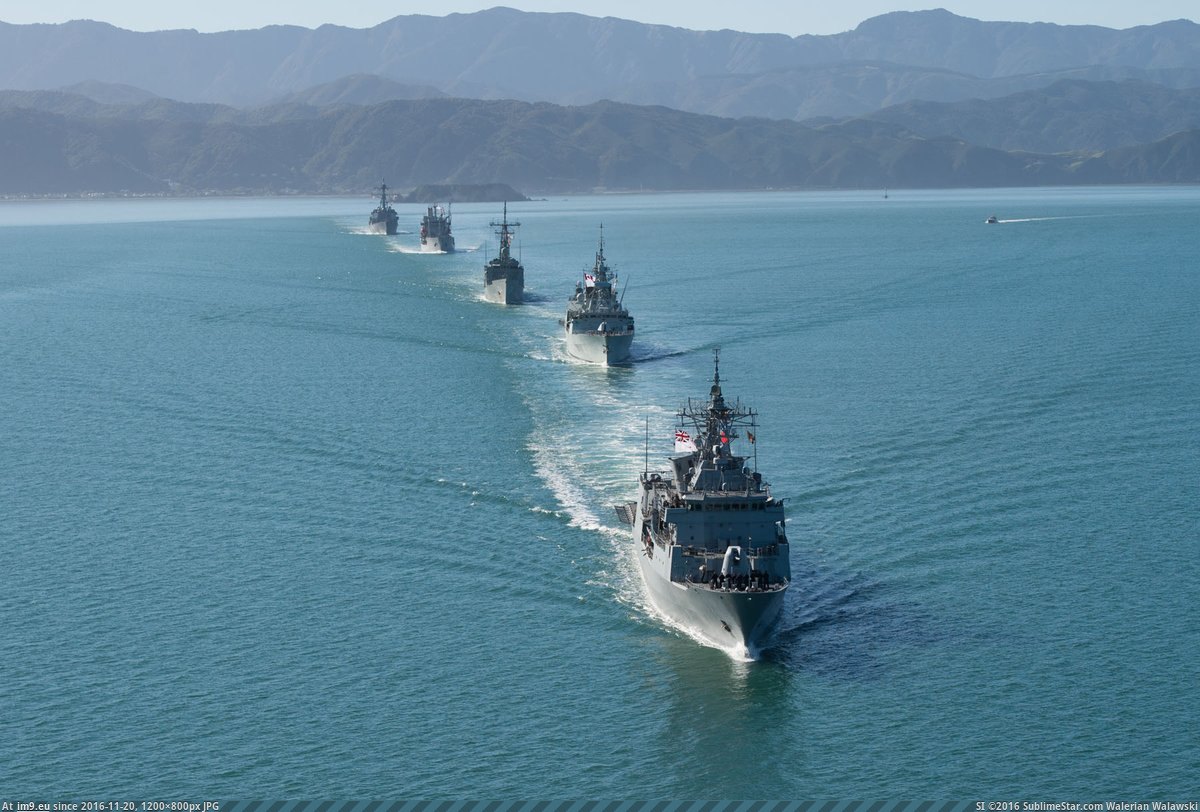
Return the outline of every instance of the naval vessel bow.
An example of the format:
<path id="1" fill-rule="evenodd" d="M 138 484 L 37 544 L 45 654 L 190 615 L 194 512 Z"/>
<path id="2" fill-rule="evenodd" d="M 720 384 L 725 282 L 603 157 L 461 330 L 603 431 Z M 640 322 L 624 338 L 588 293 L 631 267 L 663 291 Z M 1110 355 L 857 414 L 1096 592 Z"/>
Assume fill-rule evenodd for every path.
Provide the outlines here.
<path id="1" fill-rule="evenodd" d="M 577 282 L 575 291 L 568 304 L 565 318 L 562 322 L 565 332 L 565 348 L 567 353 L 578 359 L 599 364 L 619 364 L 628 360 L 634 332 L 634 320 L 623 304 L 623 295 L 618 295 L 615 288 L 616 275 L 607 265 L 604 254 L 603 227 L 592 271 L 584 274 L 583 285 Z"/>

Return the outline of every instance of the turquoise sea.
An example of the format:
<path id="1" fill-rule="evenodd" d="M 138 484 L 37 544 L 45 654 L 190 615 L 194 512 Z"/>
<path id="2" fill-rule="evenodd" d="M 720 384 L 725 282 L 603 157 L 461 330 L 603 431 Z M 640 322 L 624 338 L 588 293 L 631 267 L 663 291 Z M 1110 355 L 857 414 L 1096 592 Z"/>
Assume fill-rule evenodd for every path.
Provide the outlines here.
<path id="1" fill-rule="evenodd" d="M 969 191 L 608 195 L 511 204 L 532 303 L 507 310 L 479 298 L 499 205 L 454 205 L 458 255 L 415 255 L 420 206 L 400 206 L 401 236 L 362 234 L 372 199 L 0 202 L 0 792 L 24 800 L 276 798 L 1013 798 L 1033 801 L 1194 800 L 1200 793 L 1200 188 L 1091 188 Z M 757 466 L 788 505 L 794 579 L 778 639 L 759 662 L 739 662 L 666 626 L 646 607 L 630 544 L 609 506 L 632 497 L 649 429 L 651 466 L 670 452 L 674 409 L 706 392 L 717 345 L 725 390 L 761 412 Z M 607 370 L 565 361 L 557 325 L 575 280 L 591 265 L 600 225 L 638 327 L 633 365 Z"/>

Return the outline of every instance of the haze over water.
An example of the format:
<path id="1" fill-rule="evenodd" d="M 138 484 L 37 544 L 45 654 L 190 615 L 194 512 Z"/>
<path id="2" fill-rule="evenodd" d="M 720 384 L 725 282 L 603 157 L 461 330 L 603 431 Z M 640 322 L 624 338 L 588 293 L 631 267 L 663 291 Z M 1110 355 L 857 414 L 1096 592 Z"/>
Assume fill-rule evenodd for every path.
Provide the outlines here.
<path id="1" fill-rule="evenodd" d="M 861 798 L 1194 799 L 1200 792 L 1195 663 L 1199 660 L 1200 274 L 1195 255 L 1200 189 L 1127 188 L 928 192 L 765 193 L 578 197 L 512 205 L 531 303 L 508 309 L 481 302 L 482 264 L 494 249 L 499 205 L 454 205 L 456 255 L 416 255 L 416 234 L 362 235 L 371 199 L 0 202 L 0 560 L 7 584 L 0 592 L 0 773 L 11 797 L 635 798 Z M 609 506 L 633 497 L 649 422 L 651 467 L 670 452 L 674 409 L 708 391 L 712 347 L 721 346 L 723 389 L 761 412 L 757 466 L 788 506 L 794 580 L 779 637 L 760 663 L 739 663 L 661 623 L 645 605 L 630 543 Z M 638 328 L 633 366 L 601 370 L 564 359 L 557 318 L 594 253 L 600 226 Z M 401 229 L 416 232 L 422 207 L 400 205 Z"/>

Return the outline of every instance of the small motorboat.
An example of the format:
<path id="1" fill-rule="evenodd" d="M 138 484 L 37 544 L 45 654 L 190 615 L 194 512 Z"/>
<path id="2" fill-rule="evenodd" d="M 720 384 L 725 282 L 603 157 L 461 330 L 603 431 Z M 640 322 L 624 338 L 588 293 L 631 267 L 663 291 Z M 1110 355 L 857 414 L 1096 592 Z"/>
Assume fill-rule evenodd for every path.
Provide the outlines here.
<path id="1" fill-rule="evenodd" d="M 997 224 L 999 221 L 996 215 L 992 215 L 987 218 L 985 222 L 988 224 Z"/>

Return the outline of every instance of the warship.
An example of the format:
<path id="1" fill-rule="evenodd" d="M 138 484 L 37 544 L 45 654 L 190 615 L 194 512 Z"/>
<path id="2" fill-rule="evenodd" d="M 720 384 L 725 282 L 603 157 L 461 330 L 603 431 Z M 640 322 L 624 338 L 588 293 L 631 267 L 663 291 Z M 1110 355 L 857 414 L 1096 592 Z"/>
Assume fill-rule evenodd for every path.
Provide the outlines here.
<path id="1" fill-rule="evenodd" d="M 371 212 L 368 223 L 368 230 L 372 233 L 378 233 L 390 235 L 397 235 L 398 223 L 398 214 L 390 204 L 387 197 L 387 184 L 382 182 L 380 187 L 376 187 L 380 192 L 379 206 Z"/>
<path id="2" fill-rule="evenodd" d="M 749 458 L 735 454 L 731 446 L 743 428 L 748 442 L 756 444 L 757 413 L 738 402 L 728 403 L 722 392 L 719 371 L 719 352 L 715 350 L 713 380 L 708 401 L 687 403 L 679 412 L 670 471 L 651 473 L 648 465 L 640 477 L 639 500 L 614 506 L 621 522 L 631 525 L 635 551 L 649 599 L 661 613 L 705 642 L 747 658 L 757 658 L 777 622 L 791 577 L 783 500 L 774 498 L 759 472 L 747 465 Z"/>
<path id="3" fill-rule="evenodd" d="M 438 204 L 427 207 L 427 214 L 422 219 L 420 230 L 422 251 L 451 253 L 455 251 L 454 239 L 451 233 L 451 218 L 449 210 Z"/>
<path id="4" fill-rule="evenodd" d="M 520 262 L 511 256 L 512 227 L 520 227 L 520 222 L 508 223 L 507 218 L 507 208 L 505 203 L 501 223 L 491 221 L 490 226 L 500 229 L 496 233 L 500 240 L 499 254 L 484 266 L 484 292 L 486 300 L 503 304 L 518 304 L 522 302 L 524 290 L 524 270 Z"/>
<path id="5" fill-rule="evenodd" d="M 634 332 L 634 319 L 623 305 L 623 294 L 619 297 L 615 290 L 616 274 L 607 267 L 604 254 L 603 226 L 592 272 L 585 273 L 582 285 L 577 281 L 575 291 L 569 302 L 563 324 L 565 331 L 566 352 L 577 359 L 599 364 L 618 364 L 628 360 Z"/>

